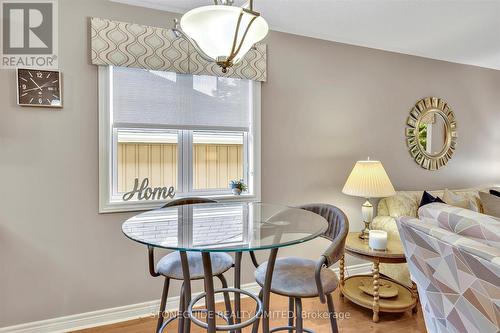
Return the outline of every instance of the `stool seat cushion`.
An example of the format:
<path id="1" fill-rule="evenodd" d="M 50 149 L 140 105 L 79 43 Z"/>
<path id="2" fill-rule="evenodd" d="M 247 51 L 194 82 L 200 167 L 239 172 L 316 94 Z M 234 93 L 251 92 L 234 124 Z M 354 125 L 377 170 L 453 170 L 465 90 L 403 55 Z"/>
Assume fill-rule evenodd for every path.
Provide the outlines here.
<path id="1" fill-rule="evenodd" d="M 158 262 L 156 267 L 157 273 L 161 274 L 169 278 L 180 280 L 184 280 L 182 269 L 180 254 L 177 250 L 165 256 Z M 229 254 L 225 253 L 213 252 L 211 255 L 212 270 L 213 276 L 219 275 L 230 269 L 233 265 L 233 259 Z M 202 256 L 200 252 L 187 252 L 187 254 L 189 265 L 190 276 L 191 280 L 204 279 L 204 274 Z"/>
<path id="2" fill-rule="evenodd" d="M 315 279 L 315 275 L 316 261 L 308 259 L 293 257 L 284 257 L 276 260 L 271 287 L 271 292 L 277 294 L 289 297 L 298 297 L 300 298 L 319 297 Z M 339 280 L 335 272 L 327 268 L 323 268 L 321 272 L 321 277 L 324 293 L 329 294 L 337 288 Z M 262 287 L 264 284 L 267 267 L 267 261 L 257 268 L 255 274 L 256 282 Z"/>

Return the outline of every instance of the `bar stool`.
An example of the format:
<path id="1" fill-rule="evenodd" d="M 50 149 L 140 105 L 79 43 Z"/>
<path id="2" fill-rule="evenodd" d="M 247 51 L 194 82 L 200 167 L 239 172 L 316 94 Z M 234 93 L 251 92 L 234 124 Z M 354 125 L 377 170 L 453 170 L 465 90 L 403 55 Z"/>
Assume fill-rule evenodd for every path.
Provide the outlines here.
<path id="1" fill-rule="evenodd" d="M 339 281 L 337 275 L 328 268 L 342 258 L 346 238 L 348 233 L 349 225 L 347 216 L 337 207 L 326 204 L 311 204 L 299 207 L 320 215 L 328 221 L 328 227 L 322 237 L 328 240 L 332 243 L 317 261 L 296 257 L 290 257 L 278 258 L 275 263 L 270 292 L 289 298 L 289 312 L 294 314 L 296 321 L 293 317 L 289 317 L 288 326 L 273 328 L 270 332 L 285 331 L 300 333 L 304 332 L 313 333 L 313 331 L 303 327 L 302 306 L 302 298 L 319 297 L 322 304 L 327 303 L 330 317 L 331 328 L 333 333 L 338 333 L 338 328 L 335 316 L 335 311 L 331 293 L 337 288 Z M 264 286 L 267 264 L 267 261 L 259 266 L 255 272 L 256 282 L 262 287 Z M 258 324 L 254 326 L 253 332 L 257 332 Z"/>
<path id="2" fill-rule="evenodd" d="M 178 251 L 170 253 L 166 255 L 158 261 L 155 269 L 154 248 L 148 245 L 149 272 L 154 277 L 162 276 L 165 278 L 159 311 L 156 332 L 160 332 L 163 328 L 164 315 L 169 288 L 170 280 L 184 280 L 180 255 Z M 222 274 L 234 266 L 232 258 L 228 253 L 215 253 L 211 253 L 212 271 L 213 276 L 218 278 L 221 282 L 223 288 L 228 288 L 227 281 Z M 187 255 L 189 264 L 190 280 L 199 280 L 204 278 L 204 273 L 201 253 L 193 252 L 188 252 Z M 179 332 L 184 332 L 188 333 L 190 329 L 189 320 L 184 318 L 184 314 L 187 310 L 188 304 L 184 304 L 184 289 L 182 286 L 181 291 L 179 309 Z M 193 197 L 182 198 L 171 201 L 161 208 L 164 208 L 191 204 L 206 203 L 215 203 L 216 201 L 209 199 Z M 232 311 L 229 296 L 226 292 L 224 296 L 226 311 L 230 317 Z M 225 318 L 232 325 L 232 317 Z"/>

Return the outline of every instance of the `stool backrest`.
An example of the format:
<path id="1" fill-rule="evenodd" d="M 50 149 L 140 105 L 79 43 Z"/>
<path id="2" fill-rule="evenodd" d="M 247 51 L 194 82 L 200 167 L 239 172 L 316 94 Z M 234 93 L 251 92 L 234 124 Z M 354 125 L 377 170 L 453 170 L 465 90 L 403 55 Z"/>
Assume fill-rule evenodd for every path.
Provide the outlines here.
<path id="1" fill-rule="evenodd" d="M 349 224 L 348 219 L 344 212 L 335 206 L 327 204 L 308 204 L 298 207 L 300 208 L 317 214 L 325 218 L 328 223 L 328 227 L 322 236 L 322 237 L 331 241 L 331 244 L 323 254 L 325 260 L 325 264 L 329 267 L 337 262 L 343 256 L 346 238 L 349 230 Z"/>
<path id="2" fill-rule="evenodd" d="M 217 203 L 217 201 L 211 199 L 198 197 L 187 197 L 185 198 L 181 198 L 173 200 L 164 205 L 162 208 L 172 207 L 176 206 L 192 204 L 207 203 Z"/>

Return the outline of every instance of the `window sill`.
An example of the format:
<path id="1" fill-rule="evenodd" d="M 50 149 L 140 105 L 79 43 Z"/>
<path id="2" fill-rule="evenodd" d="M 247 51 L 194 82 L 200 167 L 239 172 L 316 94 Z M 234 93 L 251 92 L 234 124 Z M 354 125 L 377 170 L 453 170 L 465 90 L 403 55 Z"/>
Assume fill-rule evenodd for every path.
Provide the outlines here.
<path id="1" fill-rule="evenodd" d="M 124 212 L 145 211 L 155 209 L 157 209 L 161 207 L 171 200 L 137 201 L 117 201 L 111 202 L 101 203 L 99 209 L 99 213 L 115 213 Z M 202 197 L 222 202 L 234 201 L 247 202 L 253 202 L 260 201 L 260 199 L 257 195 L 251 194 L 234 195 L 232 194 L 223 194 L 219 195 L 206 195 L 202 196 Z M 173 200 L 177 199 L 182 198 L 182 196 L 173 198 Z"/>

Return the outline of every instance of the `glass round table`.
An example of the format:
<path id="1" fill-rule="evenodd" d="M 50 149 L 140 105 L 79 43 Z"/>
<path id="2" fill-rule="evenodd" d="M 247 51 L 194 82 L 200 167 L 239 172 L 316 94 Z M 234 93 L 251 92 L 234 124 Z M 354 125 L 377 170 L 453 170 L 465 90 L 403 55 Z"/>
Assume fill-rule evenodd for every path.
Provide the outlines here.
<path id="1" fill-rule="evenodd" d="M 184 283 L 185 304 L 189 304 L 188 313 L 190 320 L 210 332 L 239 330 L 243 327 L 253 324 L 255 331 L 258 324 L 258 318 L 262 313 L 263 332 L 269 333 L 269 319 L 268 314 L 271 282 L 275 262 L 279 248 L 305 242 L 321 235 L 328 229 L 327 221 L 321 216 L 303 209 L 260 203 L 229 202 L 227 203 L 211 203 L 184 205 L 148 211 L 132 217 L 123 223 L 122 231 L 130 239 L 148 246 L 148 248 L 163 248 L 180 252 Z M 259 298 L 241 289 L 241 261 L 243 252 L 250 252 L 253 263 L 257 265 L 253 251 L 270 250 L 265 281 Z M 192 315 L 192 306 L 204 297 L 208 313 L 215 314 L 215 293 L 234 292 L 235 298 L 236 324 L 217 326 L 215 315 L 208 315 L 205 323 Z M 214 290 L 210 252 L 235 252 L 235 273 L 234 288 L 225 288 Z M 205 278 L 205 293 L 192 300 L 187 251 L 201 252 Z M 241 293 L 254 298 L 257 304 L 256 315 L 243 323 L 239 321 L 240 301 Z M 189 324 L 183 332 L 189 332 Z"/>

